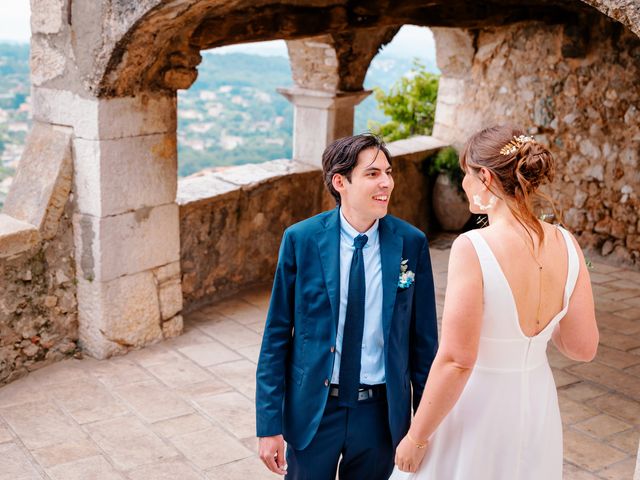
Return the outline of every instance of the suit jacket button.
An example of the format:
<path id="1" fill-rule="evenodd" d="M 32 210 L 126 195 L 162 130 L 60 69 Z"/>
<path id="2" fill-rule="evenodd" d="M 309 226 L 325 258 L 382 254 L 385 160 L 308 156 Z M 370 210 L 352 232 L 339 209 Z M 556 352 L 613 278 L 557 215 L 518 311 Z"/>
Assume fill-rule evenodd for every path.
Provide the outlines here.
<path id="1" fill-rule="evenodd" d="M 335 346 L 331 346 L 330 350 L 332 354 L 333 353 L 335 352 Z"/>
<path id="2" fill-rule="evenodd" d="M 326 379 L 324 381 L 324 386 L 327 387 L 329 386 L 329 381 L 330 380 Z"/>

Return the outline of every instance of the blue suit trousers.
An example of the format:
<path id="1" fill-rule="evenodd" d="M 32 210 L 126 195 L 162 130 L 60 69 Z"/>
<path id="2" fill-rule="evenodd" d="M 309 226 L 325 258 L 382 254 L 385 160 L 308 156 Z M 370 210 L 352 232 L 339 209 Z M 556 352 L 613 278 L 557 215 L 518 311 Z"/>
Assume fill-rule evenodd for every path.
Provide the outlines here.
<path id="1" fill-rule="evenodd" d="M 391 474 L 394 464 L 394 450 L 388 420 L 388 407 L 386 398 L 383 394 L 381 397 L 359 401 L 355 408 L 341 407 L 337 397 L 329 397 L 318 429 L 310 444 L 302 450 L 296 450 L 288 444 L 286 453 L 288 468 L 285 480 L 335 480 L 337 471 L 341 480 L 387 480 Z"/>

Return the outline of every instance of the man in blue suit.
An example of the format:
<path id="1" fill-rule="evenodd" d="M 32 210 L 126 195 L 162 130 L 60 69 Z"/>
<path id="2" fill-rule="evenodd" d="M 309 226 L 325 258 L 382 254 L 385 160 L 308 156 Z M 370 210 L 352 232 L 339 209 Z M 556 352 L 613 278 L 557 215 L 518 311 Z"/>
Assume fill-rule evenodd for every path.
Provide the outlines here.
<path id="1" fill-rule="evenodd" d="M 257 371 L 256 407 L 260 457 L 270 470 L 292 480 L 334 480 L 338 469 L 340 480 L 386 480 L 392 471 L 395 447 L 408 431 L 411 417 L 411 393 L 413 389 L 413 407 L 417 408 L 437 347 L 437 330 L 433 281 L 427 239 L 420 230 L 386 213 L 394 184 L 388 150 L 376 136 L 365 134 L 339 139 L 325 150 L 322 161 L 325 184 L 336 200 L 337 208 L 288 227 L 283 236 Z"/>

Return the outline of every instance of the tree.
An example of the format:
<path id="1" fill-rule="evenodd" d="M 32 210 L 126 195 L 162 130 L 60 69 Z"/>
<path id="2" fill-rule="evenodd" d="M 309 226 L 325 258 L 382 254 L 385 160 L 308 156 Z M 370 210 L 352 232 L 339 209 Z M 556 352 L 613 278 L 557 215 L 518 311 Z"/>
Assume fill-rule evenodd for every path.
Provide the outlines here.
<path id="1" fill-rule="evenodd" d="M 382 124 L 372 121 L 368 121 L 368 128 L 374 133 L 382 136 L 385 141 L 389 142 L 409 137 L 413 135 L 428 135 L 432 132 L 434 121 L 438 87 L 439 75 L 427 72 L 425 67 L 416 59 L 413 63 L 413 69 L 407 74 L 394 83 L 388 94 L 378 87 L 374 87 L 374 95 L 379 107 L 392 121 Z"/>

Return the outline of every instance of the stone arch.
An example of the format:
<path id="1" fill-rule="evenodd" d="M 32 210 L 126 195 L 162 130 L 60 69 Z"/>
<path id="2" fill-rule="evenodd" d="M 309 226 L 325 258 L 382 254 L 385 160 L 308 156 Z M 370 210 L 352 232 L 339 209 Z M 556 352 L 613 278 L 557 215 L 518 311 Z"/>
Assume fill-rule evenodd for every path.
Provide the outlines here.
<path id="1" fill-rule="evenodd" d="M 188 88 L 196 78 L 201 50 L 227 44 L 284 38 L 293 52 L 311 40 L 323 45 L 317 53 L 333 55 L 325 71 L 309 76 L 294 74 L 297 88 L 289 93 L 304 119 L 312 110 L 325 131 L 312 130 L 320 140 L 311 152 L 298 152 L 298 159 L 319 158 L 317 153 L 330 139 L 350 130 L 346 115 L 362 95 L 362 80 L 373 55 L 404 23 L 443 28 L 460 33 L 462 43 L 472 59 L 490 50 L 478 51 L 473 36 L 485 28 L 501 29 L 533 21 L 557 30 L 568 24 L 567 35 L 575 43 L 568 46 L 581 53 L 580 25 L 595 18 L 613 18 L 636 38 L 640 32 L 639 8 L 627 0 L 495 0 L 475 3 L 462 0 L 331 0 L 285 1 L 159 0 L 88 2 L 52 0 L 34 3 L 32 53 L 34 120 L 39 123 L 72 128 L 68 136 L 73 143 L 75 256 L 78 267 L 78 296 L 81 339 L 87 350 L 97 356 L 106 356 L 144 345 L 180 331 L 180 267 L 179 208 L 176 202 L 176 89 Z M 439 113 L 448 98 L 451 111 L 462 103 L 454 94 L 460 79 L 453 76 L 441 87 Z M 606 235 L 620 235 L 621 225 L 599 224 Z M 639 226 L 630 236 L 615 241 L 640 242 Z M 308 57 L 294 58 L 303 68 Z M 471 69 L 473 61 L 460 67 Z M 597 219 L 588 225 L 594 231 Z"/>
<path id="2" fill-rule="evenodd" d="M 577 13 L 593 13 L 597 10 L 621 23 L 636 34 L 640 35 L 640 7 L 621 0 L 532 0 L 515 3 L 508 1 L 486 3 L 455 1 L 428 2 L 419 0 L 398 2 L 378 1 L 362 2 L 328 1 L 290 2 L 265 1 L 258 4 L 244 0 L 229 3 L 218 0 L 185 0 L 167 3 L 156 0 L 148 0 L 132 6 L 127 2 L 114 0 L 109 8 L 97 5 L 72 5 L 70 18 L 94 16 L 106 20 L 97 30 L 95 24 L 85 26 L 86 33 L 80 36 L 74 52 L 80 63 L 92 64 L 83 74 L 84 85 L 96 96 L 124 96 L 147 90 L 172 90 L 188 87 L 195 79 L 201 50 L 233 43 L 267 40 L 277 38 L 291 40 L 325 34 L 345 34 L 362 29 L 398 28 L 405 23 L 436 27 L 478 28 L 484 26 L 497 26 L 528 19 L 536 19 L 560 22 Z"/>

